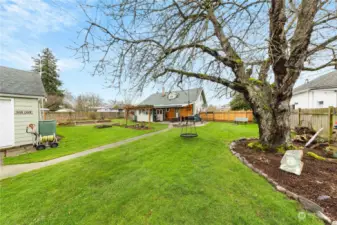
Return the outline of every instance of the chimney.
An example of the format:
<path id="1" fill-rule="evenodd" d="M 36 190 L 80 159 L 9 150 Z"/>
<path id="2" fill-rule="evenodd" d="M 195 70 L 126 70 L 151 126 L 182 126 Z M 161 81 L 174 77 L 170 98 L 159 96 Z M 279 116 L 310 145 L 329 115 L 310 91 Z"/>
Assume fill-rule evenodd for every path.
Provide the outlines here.
<path id="1" fill-rule="evenodd" d="M 165 89 L 166 88 L 162 87 L 162 97 L 166 96 L 165 95 Z"/>

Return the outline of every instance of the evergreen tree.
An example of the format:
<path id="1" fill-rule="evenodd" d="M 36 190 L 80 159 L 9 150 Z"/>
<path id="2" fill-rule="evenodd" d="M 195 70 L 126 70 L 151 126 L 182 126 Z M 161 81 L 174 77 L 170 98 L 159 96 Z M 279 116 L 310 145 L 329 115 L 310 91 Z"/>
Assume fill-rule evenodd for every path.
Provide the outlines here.
<path id="1" fill-rule="evenodd" d="M 42 69 L 41 67 L 42 73 L 42 80 L 46 93 L 49 95 L 63 96 L 63 90 L 60 89 L 62 83 L 59 78 L 58 70 L 57 65 L 57 60 L 50 49 L 46 48 L 42 50 L 41 59 Z M 34 62 L 33 71 L 40 73 L 40 57 L 35 58 L 33 57 Z"/>
<path id="2" fill-rule="evenodd" d="M 249 103 L 244 97 L 241 93 L 237 93 L 230 102 L 230 106 L 231 110 L 251 110 L 251 107 Z"/>

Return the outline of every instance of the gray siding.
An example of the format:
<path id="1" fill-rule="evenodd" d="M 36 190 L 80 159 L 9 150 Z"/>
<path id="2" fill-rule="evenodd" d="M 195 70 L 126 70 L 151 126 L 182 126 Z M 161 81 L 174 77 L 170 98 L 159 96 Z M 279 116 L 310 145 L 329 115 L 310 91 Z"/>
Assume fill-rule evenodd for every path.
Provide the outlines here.
<path id="1" fill-rule="evenodd" d="M 15 140 L 15 144 L 16 146 L 20 145 L 31 144 L 32 142 L 32 138 L 31 134 L 26 134 L 26 129 L 27 125 L 32 123 L 33 124 L 38 125 L 39 115 L 39 110 L 38 99 L 18 98 L 14 98 L 14 120 Z M 32 111 L 32 114 L 18 114 L 15 112 L 19 110 L 28 111 Z"/>

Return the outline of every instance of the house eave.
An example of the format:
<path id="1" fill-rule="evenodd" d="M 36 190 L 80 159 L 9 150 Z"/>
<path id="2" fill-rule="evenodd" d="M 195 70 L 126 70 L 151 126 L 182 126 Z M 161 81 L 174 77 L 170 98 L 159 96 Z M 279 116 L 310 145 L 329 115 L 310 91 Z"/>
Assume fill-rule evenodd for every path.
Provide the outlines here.
<path id="1" fill-rule="evenodd" d="M 0 96 L 7 97 L 12 97 L 23 98 L 27 98 L 40 99 L 44 99 L 45 97 L 46 96 L 36 95 L 37 96 L 33 95 L 28 95 L 18 94 L 4 93 L 0 93 Z"/>
<path id="2" fill-rule="evenodd" d="M 307 92 L 318 90 L 334 91 L 336 91 L 337 89 L 337 87 L 324 87 L 320 88 L 309 88 L 299 91 L 293 92 L 293 95 L 295 95 Z"/>
<path id="3" fill-rule="evenodd" d="M 185 104 L 174 104 L 158 105 L 154 105 L 154 108 L 180 108 L 185 107 L 189 105 L 188 103 L 183 103 Z M 191 103 L 189 104 L 195 104 L 193 103 L 195 102 Z"/>

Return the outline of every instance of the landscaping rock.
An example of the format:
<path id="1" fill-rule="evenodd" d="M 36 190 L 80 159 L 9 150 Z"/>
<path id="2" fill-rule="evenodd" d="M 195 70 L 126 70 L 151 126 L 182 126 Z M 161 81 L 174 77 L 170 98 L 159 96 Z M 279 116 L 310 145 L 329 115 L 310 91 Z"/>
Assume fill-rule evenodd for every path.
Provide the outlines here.
<path id="1" fill-rule="evenodd" d="M 276 188 L 277 190 L 283 193 L 287 192 L 286 191 L 286 189 L 281 186 L 277 185 Z"/>
<path id="2" fill-rule="evenodd" d="M 331 219 L 324 214 L 320 211 L 319 211 L 317 212 L 316 213 L 317 217 L 318 217 L 329 224 L 331 223 Z"/>
<path id="3" fill-rule="evenodd" d="M 303 167 L 303 162 L 301 161 L 303 157 L 303 151 L 301 150 L 290 150 L 286 151 L 281 161 L 280 169 L 283 170 L 287 172 L 293 173 L 297 175 L 300 175 L 302 171 Z"/>
<path id="4" fill-rule="evenodd" d="M 230 149 L 234 149 L 234 148 L 236 144 L 236 142 L 232 142 L 230 145 Z"/>
<path id="5" fill-rule="evenodd" d="M 298 200 L 299 196 L 296 194 L 292 192 L 287 190 L 286 193 L 287 196 L 293 199 Z"/>
<path id="6" fill-rule="evenodd" d="M 95 127 L 99 129 L 107 128 L 111 128 L 113 126 L 110 124 L 104 124 L 100 125 L 96 125 Z"/>
<path id="7" fill-rule="evenodd" d="M 303 206 L 304 208 L 305 209 L 311 212 L 314 212 L 323 211 L 323 210 L 320 206 L 308 199 L 301 196 L 299 196 L 299 200 Z"/>
<path id="8" fill-rule="evenodd" d="M 249 163 L 247 163 L 246 166 L 252 169 L 253 167 L 253 165 Z"/>
<path id="9" fill-rule="evenodd" d="M 322 195 L 317 198 L 317 199 L 321 201 L 326 200 L 331 198 L 331 197 L 326 195 Z"/>
<path id="10" fill-rule="evenodd" d="M 263 172 L 262 172 L 261 171 L 260 175 L 266 178 L 269 176 L 265 173 Z"/>
<path id="11" fill-rule="evenodd" d="M 239 138 L 238 141 L 243 141 L 247 140 L 247 138 Z"/>

